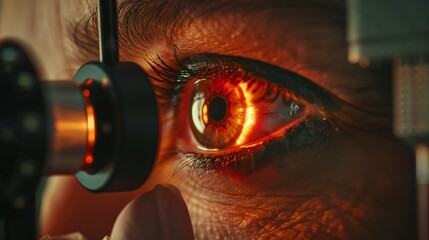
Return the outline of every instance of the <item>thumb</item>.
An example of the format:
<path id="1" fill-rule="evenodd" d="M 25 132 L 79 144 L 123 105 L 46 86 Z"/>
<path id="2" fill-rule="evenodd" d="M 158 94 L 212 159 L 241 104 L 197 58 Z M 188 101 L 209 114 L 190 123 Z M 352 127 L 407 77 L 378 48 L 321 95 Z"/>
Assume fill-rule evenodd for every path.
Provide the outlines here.
<path id="1" fill-rule="evenodd" d="M 156 239 L 162 239 L 166 240 L 173 239 L 184 239 L 182 240 L 194 239 L 192 226 L 188 210 L 180 192 L 177 188 L 172 185 L 167 184 L 165 185 L 158 185 L 151 191 L 135 199 L 124 208 L 117 218 L 112 231 L 112 240 L 129 239 L 143 239 L 147 240 Z"/>

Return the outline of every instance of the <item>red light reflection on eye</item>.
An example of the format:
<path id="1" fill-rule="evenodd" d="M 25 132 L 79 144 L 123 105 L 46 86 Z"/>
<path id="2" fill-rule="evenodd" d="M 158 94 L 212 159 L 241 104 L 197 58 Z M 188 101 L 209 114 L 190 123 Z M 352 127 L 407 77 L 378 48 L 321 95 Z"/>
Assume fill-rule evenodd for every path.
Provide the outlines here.
<path id="1" fill-rule="evenodd" d="M 204 124 L 206 124 L 207 125 L 209 120 L 208 119 L 208 107 L 206 103 L 203 105 L 202 112 L 202 117 Z"/>
<path id="2" fill-rule="evenodd" d="M 237 145 L 241 145 L 245 143 L 254 126 L 256 123 L 256 117 L 255 108 L 252 102 L 251 101 L 252 97 L 252 93 L 251 92 L 247 90 L 247 84 L 245 83 L 240 83 L 239 86 L 241 89 L 243 93 L 246 103 L 245 121 L 241 132 L 239 137 L 237 138 L 236 143 Z"/>

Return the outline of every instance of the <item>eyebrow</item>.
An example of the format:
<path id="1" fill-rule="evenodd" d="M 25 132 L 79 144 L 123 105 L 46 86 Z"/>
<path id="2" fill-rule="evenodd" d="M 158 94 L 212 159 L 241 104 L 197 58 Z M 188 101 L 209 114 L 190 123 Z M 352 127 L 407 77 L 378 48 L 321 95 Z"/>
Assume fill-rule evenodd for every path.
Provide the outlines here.
<path id="1" fill-rule="evenodd" d="M 173 43 L 173 38 L 177 30 L 184 26 L 189 25 L 196 19 L 202 18 L 206 19 L 215 14 L 227 14 L 231 13 L 250 14 L 265 12 L 268 14 L 275 12 L 280 19 L 282 10 L 303 11 L 322 11 L 327 14 L 342 19 L 345 11 L 344 0 L 302 0 L 298 1 L 290 0 L 276 0 L 256 1 L 236 0 L 232 1 L 228 0 L 160 0 L 156 1 L 144 0 L 123 0 L 118 5 L 118 36 L 121 58 L 143 52 L 148 49 L 149 44 L 155 41 L 161 36 Z M 72 25 L 71 33 L 72 41 L 78 48 L 79 53 L 74 56 L 80 60 L 98 59 L 98 44 L 97 11 L 96 6 L 90 6 L 91 13 L 86 16 L 76 23 Z"/>

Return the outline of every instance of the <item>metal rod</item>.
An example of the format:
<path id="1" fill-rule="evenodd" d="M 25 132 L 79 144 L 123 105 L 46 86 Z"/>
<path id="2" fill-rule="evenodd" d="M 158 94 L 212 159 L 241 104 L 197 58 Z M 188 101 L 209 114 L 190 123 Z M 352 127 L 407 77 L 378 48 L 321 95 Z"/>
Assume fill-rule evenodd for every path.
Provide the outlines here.
<path id="1" fill-rule="evenodd" d="M 117 63 L 119 59 L 118 38 L 117 8 L 116 1 L 114 0 L 98 0 L 98 22 L 99 50 L 100 62 L 105 63 L 109 65 L 113 65 Z"/>

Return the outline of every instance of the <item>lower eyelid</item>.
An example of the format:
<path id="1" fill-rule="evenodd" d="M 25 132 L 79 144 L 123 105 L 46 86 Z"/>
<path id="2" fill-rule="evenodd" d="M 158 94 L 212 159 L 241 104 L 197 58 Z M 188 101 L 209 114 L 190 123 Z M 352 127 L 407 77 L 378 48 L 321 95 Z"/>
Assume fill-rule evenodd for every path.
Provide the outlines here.
<path id="1" fill-rule="evenodd" d="M 300 122 L 283 130 L 283 134 L 277 137 L 258 142 L 247 146 L 224 150 L 210 152 L 197 150 L 181 151 L 179 154 L 181 159 L 184 159 L 186 163 L 193 169 L 199 169 L 204 171 L 233 169 L 237 171 L 246 172 L 257 170 L 259 166 L 263 166 L 271 163 L 272 157 L 266 157 L 271 154 L 286 154 L 290 151 L 294 151 L 300 149 L 314 146 L 316 142 L 324 141 L 326 137 L 326 129 L 330 124 L 327 119 L 322 117 L 315 109 L 309 109 L 301 118 Z M 316 152 L 318 148 L 311 148 Z"/>
<path id="2" fill-rule="evenodd" d="M 187 149 L 188 152 L 193 152 L 196 154 L 214 155 L 225 154 L 251 148 L 257 146 L 261 145 L 268 141 L 283 138 L 288 131 L 298 125 L 304 121 L 309 118 L 322 118 L 319 112 L 315 107 L 307 106 L 294 120 L 281 128 L 273 132 L 266 131 L 264 137 L 248 143 L 238 146 L 231 147 L 223 149 L 210 149 L 200 145 L 196 145 L 192 148 Z M 186 134 L 188 139 L 192 141 L 197 141 L 193 136 L 192 132 L 188 130 Z"/>

